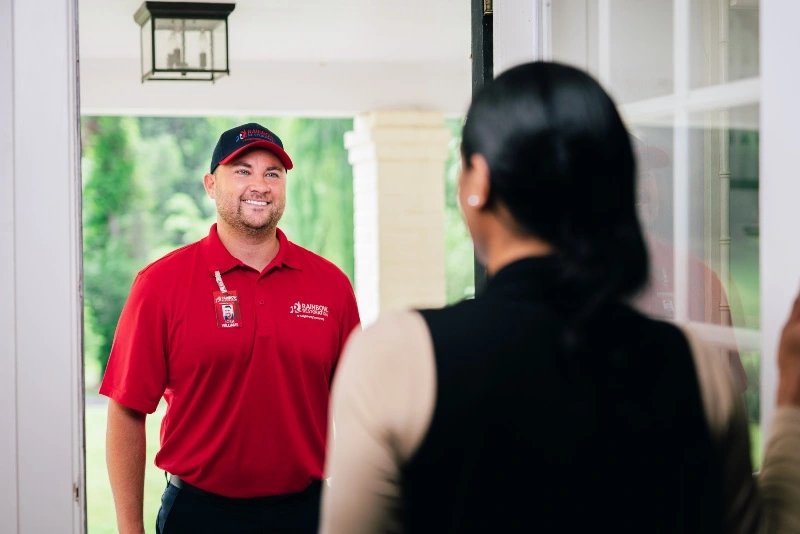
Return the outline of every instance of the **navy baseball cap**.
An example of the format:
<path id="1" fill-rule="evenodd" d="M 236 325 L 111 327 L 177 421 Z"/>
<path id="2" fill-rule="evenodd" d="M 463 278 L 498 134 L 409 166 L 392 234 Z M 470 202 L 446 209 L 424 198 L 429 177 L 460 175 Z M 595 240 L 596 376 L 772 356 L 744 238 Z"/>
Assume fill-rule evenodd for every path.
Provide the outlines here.
<path id="1" fill-rule="evenodd" d="M 292 160 L 285 151 L 279 137 L 263 126 L 256 123 L 248 123 L 226 131 L 221 134 L 213 153 L 210 168 L 212 174 L 219 164 L 227 164 L 238 155 L 249 148 L 262 147 L 274 153 L 281 160 L 287 171 L 293 168 Z"/>

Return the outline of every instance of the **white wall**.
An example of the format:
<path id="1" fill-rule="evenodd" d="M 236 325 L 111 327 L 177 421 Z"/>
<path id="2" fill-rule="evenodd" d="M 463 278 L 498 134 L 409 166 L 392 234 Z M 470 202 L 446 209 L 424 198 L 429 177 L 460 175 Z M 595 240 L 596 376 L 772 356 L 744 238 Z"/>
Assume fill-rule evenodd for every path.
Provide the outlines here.
<path id="1" fill-rule="evenodd" d="M 430 60 L 385 62 L 375 61 L 327 63 L 318 61 L 251 61 L 232 64 L 230 77 L 223 77 L 214 84 L 203 82 L 152 81 L 142 84 L 138 59 L 119 60 L 81 57 L 81 108 L 84 115 L 203 116 L 236 116 L 249 115 L 274 116 L 351 117 L 360 113 L 376 110 L 410 109 L 420 111 L 436 111 L 451 115 L 462 115 L 466 110 L 470 96 L 470 65 L 468 60 L 460 62 Z"/>
<path id="2" fill-rule="evenodd" d="M 0 529 L 4 533 L 52 533 L 79 532 L 83 523 L 83 487 L 76 501 L 72 486 L 80 484 L 82 402 L 81 383 L 80 215 L 79 211 L 77 82 L 75 0 L 0 0 L 0 158 L 4 163 L 0 179 L 0 294 L 4 302 L 0 308 Z"/>
<path id="3" fill-rule="evenodd" d="M 797 23 L 800 19 L 800 3 L 793 0 L 762 0 L 760 17 L 761 27 L 761 91 L 760 168 L 760 255 L 762 351 L 761 370 L 762 389 L 761 404 L 762 427 L 766 428 L 771 420 L 775 399 L 774 394 L 777 381 L 776 352 L 780 331 L 789 311 L 793 299 L 800 287 L 800 249 L 797 236 L 800 228 L 800 180 L 797 175 L 797 156 L 800 139 L 797 128 L 800 123 L 800 99 L 796 90 L 800 85 L 800 73 L 785 53 L 796 49 Z"/>
<path id="4" fill-rule="evenodd" d="M 231 75 L 214 85 L 203 82 L 140 82 L 140 28 L 132 18 L 142 0 L 80 0 L 81 103 L 84 114 L 206 115 L 213 114 L 238 115 L 352 116 L 371 111 L 393 109 L 436 111 L 451 115 L 463 115 L 469 101 L 471 84 L 470 59 L 470 2 L 463 0 L 411 0 L 395 1 L 355 0 L 238 0 L 229 20 L 229 45 Z"/>

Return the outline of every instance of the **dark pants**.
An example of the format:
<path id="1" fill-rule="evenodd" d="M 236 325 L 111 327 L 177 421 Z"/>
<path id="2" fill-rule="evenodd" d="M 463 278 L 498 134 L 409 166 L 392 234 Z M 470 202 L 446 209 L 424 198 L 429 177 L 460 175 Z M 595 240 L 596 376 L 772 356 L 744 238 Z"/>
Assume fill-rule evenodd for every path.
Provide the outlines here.
<path id="1" fill-rule="evenodd" d="M 208 494 L 201 494 L 169 484 L 162 496 L 162 502 L 156 522 L 156 534 L 316 534 L 319 524 L 321 481 L 312 483 L 306 490 L 298 493 L 268 497 L 237 499 Z"/>

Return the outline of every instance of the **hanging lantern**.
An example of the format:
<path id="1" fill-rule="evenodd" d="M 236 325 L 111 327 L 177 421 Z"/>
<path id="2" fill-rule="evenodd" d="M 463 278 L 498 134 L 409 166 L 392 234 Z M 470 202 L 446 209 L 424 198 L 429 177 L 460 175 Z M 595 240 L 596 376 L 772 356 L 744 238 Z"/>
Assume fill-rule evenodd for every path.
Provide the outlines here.
<path id="1" fill-rule="evenodd" d="M 145 1 L 134 15 L 134 20 L 140 25 L 142 82 L 149 80 L 195 81 L 213 81 L 230 73 L 228 59 L 228 17 L 236 4 Z"/>

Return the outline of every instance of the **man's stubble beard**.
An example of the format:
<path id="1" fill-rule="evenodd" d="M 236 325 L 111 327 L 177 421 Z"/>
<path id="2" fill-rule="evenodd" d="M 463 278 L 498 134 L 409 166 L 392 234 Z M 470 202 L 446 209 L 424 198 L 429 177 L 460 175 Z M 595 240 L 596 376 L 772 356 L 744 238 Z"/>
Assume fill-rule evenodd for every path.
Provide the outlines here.
<path id="1" fill-rule="evenodd" d="M 219 217 L 225 221 L 230 227 L 244 234 L 253 236 L 273 234 L 285 210 L 285 201 L 272 201 L 270 205 L 273 208 L 263 224 L 256 226 L 249 224 L 245 218 L 241 203 L 239 203 L 235 216 L 230 216 L 227 211 L 221 210 L 219 206 L 217 210 Z"/>

